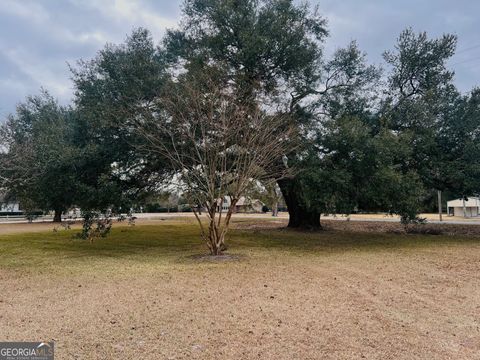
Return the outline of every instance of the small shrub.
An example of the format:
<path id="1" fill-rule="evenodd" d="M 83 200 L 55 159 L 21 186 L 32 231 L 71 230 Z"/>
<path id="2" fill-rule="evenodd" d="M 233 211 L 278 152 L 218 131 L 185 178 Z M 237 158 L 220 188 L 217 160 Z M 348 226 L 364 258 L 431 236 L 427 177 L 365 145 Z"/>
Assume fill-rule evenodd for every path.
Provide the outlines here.
<path id="1" fill-rule="evenodd" d="M 130 212 L 125 215 L 121 214 L 117 217 L 117 221 L 120 222 L 127 221 L 127 224 L 130 226 L 135 226 L 135 221 L 137 218 Z"/>
<path id="2" fill-rule="evenodd" d="M 112 216 L 111 212 L 103 212 L 105 213 L 94 211 L 86 211 L 82 213 L 83 219 L 82 231 L 78 235 L 78 237 L 92 242 L 96 239 L 102 237 L 106 237 L 110 231 L 112 226 Z"/>

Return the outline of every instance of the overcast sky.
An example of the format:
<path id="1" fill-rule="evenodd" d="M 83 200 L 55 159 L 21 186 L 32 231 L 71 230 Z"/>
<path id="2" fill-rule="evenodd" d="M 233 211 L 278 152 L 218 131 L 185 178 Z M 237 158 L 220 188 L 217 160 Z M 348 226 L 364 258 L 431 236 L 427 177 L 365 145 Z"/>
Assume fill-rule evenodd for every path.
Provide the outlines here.
<path id="1" fill-rule="evenodd" d="M 0 120 L 15 109 L 16 104 L 30 94 L 38 93 L 42 86 L 47 89 L 63 103 L 67 103 L 71 99 L 72 87 L 67 63 L 75 64 L 75 60 L 91 58 L 106 42 L 120 43 L 134 27 L 146 27 L 151 31 L 157 43 L 166 29 L 175 27 L 180 15 L 181 0 L 0 0 Z M 453 33 L 459 36 L 458 53 L 449 63 L 456 72 L 456 81 L 459 88 L 466 92 L 480 82 L 480 45 L 478 15 L 480 11 L 480 1 L 468 0 L 340 0 L 310 0 L 319 5 L 321 13 L 328 19 L 330 37 L 326 44 L 326 52 L 330 53 L 337 47 L 345 46 L 351 39 L 356 39 L 371 61 L 378 64 L 382 62 L 381 54 L 384 50 L 392 48 L 401 30 L 410 26 L 417 31 L 427 31 L 430 36 L 438 36 L 444 33 Z"/>

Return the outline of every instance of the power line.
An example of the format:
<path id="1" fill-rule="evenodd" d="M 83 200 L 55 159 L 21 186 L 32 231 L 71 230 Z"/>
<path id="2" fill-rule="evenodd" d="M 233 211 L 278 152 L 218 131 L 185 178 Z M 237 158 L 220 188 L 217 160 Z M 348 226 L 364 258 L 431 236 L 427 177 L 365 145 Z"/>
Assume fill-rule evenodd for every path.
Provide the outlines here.
<path id="1" fill-rule="evenodd" d="M 453 55 L 454 57 L 460 54 L 473 50 L 480 48 L 480 44 L 476 44 L 467 48 L 462 49 Z M 475 57 L 473 58 L 467 59 L 455 62 L 450 66 L 454 66 L 473 61 L 479 60 L 480 58 L 480 57 Z"/>
<path id="2" fill-rule="evenodd" d="M 475 49 L 480 48 L 480 44 L 476 44 L 478 45 L 474 45 L 470 47 L 462 49 L 456 52 L 455 55 L 459 54 Z"/>
<path id="3" fill-rule="evenodd" d="M 461 61 L 455 63 L 450 66 L 455 66 L 461 64 L 473 61 L 480 60 L 480 57 L 476 57 L 474 58 L 468 59 Z"/>

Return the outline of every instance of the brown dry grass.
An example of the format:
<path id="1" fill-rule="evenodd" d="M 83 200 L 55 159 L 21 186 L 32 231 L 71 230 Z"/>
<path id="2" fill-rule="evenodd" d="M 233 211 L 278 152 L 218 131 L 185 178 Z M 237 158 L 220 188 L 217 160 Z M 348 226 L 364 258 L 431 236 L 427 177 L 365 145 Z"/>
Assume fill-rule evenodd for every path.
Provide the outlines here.
<path id="1" fill-rule="evenodd" d="M 117 227 L 109 238 L 90 244 L 71 239 L 72 232 L 0 235 L 0 340 L 55 340 L 57 359 L 422 359 L 480 359 L 480 243 L 477 238 L 394 234 L 332 230 L 320 233 L 305 233 L 274 229 L 235 230 L 230 239 L 231 253 L 239 256 L 235 261 L 209 262 L 191 258 L 205 249 L 199 242 L 196 227 L 187 220 L 170 220 L 154 226 Z"/>

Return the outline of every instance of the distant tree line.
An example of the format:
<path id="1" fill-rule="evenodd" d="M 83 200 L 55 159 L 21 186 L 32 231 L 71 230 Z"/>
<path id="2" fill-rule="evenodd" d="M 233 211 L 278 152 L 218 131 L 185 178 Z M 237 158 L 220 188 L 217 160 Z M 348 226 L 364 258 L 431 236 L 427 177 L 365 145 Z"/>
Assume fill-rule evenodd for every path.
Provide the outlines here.
<path id="1" fill-rule="evenodd" d="M 86 212 L 125 211 L 166 184 L 176 184 L 193 207 L 201 206 L 207 209 L 208 227 L 201 231 L 212 253 L 222 252 L 231 214 L 218 212 L 216 200 L 230 195 L 235 201 L 260 183 L 264 189 L 280 189 L 289 211 L 289 227 L 319 228 L 321 214 L 381 211 L 400 215 L 403 222 L 419 221 L 418 215 L 427 200 L 442 192 L 462 198 L 480 192 L 480 88 L 463 95 L 455 86 L 447 62 L 455 53 L 457 36 L 447 34 L 435 40 L 409 29 L 403 30 L 392 50 L 384 52 L 385 70 L 371 64 L 354 41 L 327 58 L 322 47 L 328 37 L 326 19 L 307 4 L 300 5 L 290 0 L 248 0 L 244 1 L 186 0 L 183 9 L 183 16 L 178 29 L 168 31 L 157 47 L 147 29 L 136 29 L 121 45 L 106 45 L 92 60 L 81 60 L 71 70 L 75 90 L 73 104 L 61 107 L 47 92 L 27 98 L 1 128 L 0 187 L 11 198 L 16 198 L 31 207 L 54 211 L 56 222 L 67 208 L 76 205 Z"/>

